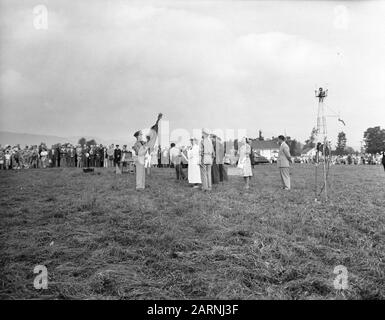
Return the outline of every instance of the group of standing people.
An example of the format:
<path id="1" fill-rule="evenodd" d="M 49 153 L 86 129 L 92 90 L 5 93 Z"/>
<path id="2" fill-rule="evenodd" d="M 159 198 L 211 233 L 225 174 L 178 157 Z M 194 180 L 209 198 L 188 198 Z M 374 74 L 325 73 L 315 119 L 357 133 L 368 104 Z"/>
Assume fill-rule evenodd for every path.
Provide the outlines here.
<path id="1" fill-rule="evenodd" d="M 195 138 L 190 139 L 191 145 L 187 150 L 181 150 L 172 142 L 170 152 L 170 161 L 175 169 L 177 180 L 187 180 L 195 188 L 200 188 L 204 191 L 208 191 L 212 190 L 212 185 L 227 180 L 227 173 L 224 164 L 224 146 L 219 137 L 210 133 L 208 129 L 202 129 L 202 139 L 200 142 Z M 139 131 L 135 132 L 134 136 L 137 140 L 133 148 L 137 155 L 135 164 L 136 170 L 136 190 L 145 190 L 145 171 L 146 155 L 150 155 L 154 147 L 158 132 L 158 125 L 163 114 L 159 114 L 156 122 L 151 128 L 145 140 L 143 138 L 143 132 Z M 280 146 L 277 163 L 282 183 L 282 188 L 289 191 L 291 187 L 290 180 L 290 173 L 289 169 L 290 165 L 293 161 L 290 154 L 289 148 L 285 141 L 285 137 L 281 135 L 277 138 Z M 253 175 L 251 158 L 252 154 L 252 149 L 247 138 L 244 137 L 239 148 L 239 153 L 238 168 L 241 169 L 241 174 L 244 178 L 245 185 L 245 189 L 250 189 L 250 180 Z M 188 164 L 187 178 L 181 164 L 183 158 Z"/>
<path id="2" fill-rule="evenodd" d="M 195 188 L 201 188 L 205 191 L 209 191 L 212 189 L 212 185 L 227 181 L 227 173 L 224 164 L 224 146 L 219 136 L 209 133 L 208 129 L 202 129 L 202 140 L 200 143 L 197 138 L 190 139 L 191 145 L 185 150 L 176 147 L 174 143 L 171 144 L 170 155 L 170 160 L 175 168 L 177 180 L 187 180 Z M 182 164 L 183 159 L 187 162 L 188 167 L 187 178 L 184 172 Z"/>
<path id="3" fill-rule="evenodd" d="M 19 146 L 0 148 L 0 169 L 25 168 L 68 167 L 102 167 L 106 168 L 111 167 L 115 168 L 117 173 L 121 173 L 123 167 L 129 163 L 133 167 L 136 174 L 136 190 L 145 190 L 145 178 L 151 171 L 151 167 L 162 166 L 165 162 L 174 166 L 177 180 L 187 180 L 193 188 L 200 188 L 204 191 L 211 191 L 213 184 L 223 183 L 228 180 L 227 170 L 224 165 L 225 149 L 220 137 L 210 133 L 208 129 L 202 129 L 202 137 L 201 141 L 195 138 L 190 139 L 191 145 L 187 148 L 180 149 L 173 143 L 168 153 L 169 159 L 163 160 L 162 148 L 155 149 L 155 143 L 157 139 L 159 121 L 163 114 L 159 114 L 156 122 L 144 139 L 142 130 L 135 133 L 136 142 L 130 151 L 125 144 L 122 149 L 117 145 L 104 146 L 100 144 L 90 145 L 84 145 L 58 144 L 49 149 L 44 143 L 26 148 L 22 150 Z M 252 149 L 247 138 L 245 136 L 239 145 L 239 154 L 238 167 L 244 179 L 246 189 L 250 188 L 250 180 L 253 175 L 251 158 L 252 154 Z M 289 149 L 284 136 L 279 136 L 280 149 L 277 163 L 282 181 L 283 189 L 290 190 L 290 182 L 289 163 L 292 162 Z M 187 164 L 188 170 L 186 175 L 183 168 L 183 163 Z M 385 170 L 385 160 L 383 162 Z"/>
<path id="4" fill-rule="evenodd" d="M 117 145 L 112 144 L 108 146 L 104 146 L 100 144 L 90 145 L 73 145 L 69 143 L 61 144 L 56 144 L 49 148 L 43 142 L 39 145 L 25 146 L 24 150 L 18 145 L 12 146 L 6 144 L 3 148 L 0 144 L 0 170 L 37 168 L 70 167 L 86 168 L 93 167 L 124 167 L 128 163 L 133 161 L 134 154 L 133 150 L 128 149 L 126 144 L 121 148 Z"/>
<path id="5" fill-rule="evenodd" d="M 52 151 L 46 147 L 43 143 L 38 146 L 37 145 L 27 146 L 23 149 L 18 145 L 12 146 L 6 144 L 3 148 L 0 144 L 0 170 L 20 169 L 37 168 L 46 168 L 52 166 Z"/>
<path id="6" fill-rule="evenodd" d="M 293 163 L 289 147 L 285 141 L 287 139 L 281 134 L 278 138 L 278 143 L 280 147 L 277 160 L 277 164 L 282 183 L 282 188 L 285 190 L 291 190 L 290 171 L 290 163 Z M 252 149 L 247 138 L 243 137 L 239 151 L 239 158 L 237 167 L 241 169 L 242 176 L 244 177 L 245 189 L 249 189 L 249 185 L 252 175 L 253 177 L 252 168 L 252 160 L 251 162 Z"/>

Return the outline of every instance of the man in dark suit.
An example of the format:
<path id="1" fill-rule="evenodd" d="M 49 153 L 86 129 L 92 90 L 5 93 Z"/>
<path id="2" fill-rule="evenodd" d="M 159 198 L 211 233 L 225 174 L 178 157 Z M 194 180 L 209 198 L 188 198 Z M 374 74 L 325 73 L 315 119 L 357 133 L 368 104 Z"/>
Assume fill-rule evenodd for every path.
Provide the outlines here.
<path id="1" fill-rule="evenodd" d="M 95 165 L 93 166 L 98 167 L 99 167 L 100 162 L 99 151 L 99 146 L 97 145 L 95 145 L 94 150 L 94 161 Z"/>
<path id="2" fill-rule="evenodd" d="M 62 145 L 58 144 L 57 143 L 55 152 L 56 160 L 57 167 L 60 167 L 60 163 L 61 151 L 61 146 Z"/>
<path id="3" fill-rule="evenodd" d="M 54 165 L 54 157 L 53 152 L 55 151 L 51 148 L 52 149 L 48 149 L 48 159 L 49 167 L 51 167 L 51 169 Z"/>
<path id="4" fill-rule="evenodd" d="M 383 151 L 382 156 L 382 164 L 384 168 L 385 171 L 385 151 Z"/>
<path id="5" fill-rule="evenodd" d="M 56 167 L 57 165 L 57 154 L 56 145 L 52 145 L 51 149 L 52 157 L 52 167 Z"/>
<path id="6" fill-rule="evenodd" d="M 114 162 L 117 174 L 121 173 L 120 166 L 121 159 L 122 153 L 120 147 L 119 149 L 119 145 L 116 145 L 116 147 L 114 151 Z"/>

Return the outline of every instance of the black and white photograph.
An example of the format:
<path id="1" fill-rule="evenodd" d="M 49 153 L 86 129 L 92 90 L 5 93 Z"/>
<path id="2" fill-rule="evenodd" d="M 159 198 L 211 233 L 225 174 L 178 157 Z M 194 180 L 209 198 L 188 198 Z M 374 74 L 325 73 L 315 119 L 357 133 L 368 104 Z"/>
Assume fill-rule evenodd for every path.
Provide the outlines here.
<path id="1" fill-rule="evenodd" d="M 242 301 L 289 300 L 385 300 L 385 1 L 345 1 L 117 0 L 0 0 L 0 300 L 122 300 L 143 305 L 140 319 L 210 319 L 215 316 L 248 318 L 242 312 Z"/>

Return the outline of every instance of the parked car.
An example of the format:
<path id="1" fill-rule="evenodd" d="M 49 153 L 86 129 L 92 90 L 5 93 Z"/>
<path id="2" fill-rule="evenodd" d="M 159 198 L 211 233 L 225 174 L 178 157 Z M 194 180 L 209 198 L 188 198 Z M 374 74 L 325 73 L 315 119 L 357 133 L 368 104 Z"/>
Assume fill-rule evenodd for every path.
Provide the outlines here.
<path id="1" fill-rule="evenodd" d="M 300 157 L 294 157 L 294 163 L 301 163 L 302 162 Z"/>
<path id="2" fill-rule="evenodd" d="M 227 154 L 224 157 L 224 163 L 230 165 L 236 165 L 238 160 L 239 156 L 235 155 L 231 155 Z"/>
<path id="3" fill-rule="evenodd" d="M 270 163 L 270 162 L 266 157 L 258 155 L 255 155 L 254 158 L 254 164 L 257 164 Z"/>

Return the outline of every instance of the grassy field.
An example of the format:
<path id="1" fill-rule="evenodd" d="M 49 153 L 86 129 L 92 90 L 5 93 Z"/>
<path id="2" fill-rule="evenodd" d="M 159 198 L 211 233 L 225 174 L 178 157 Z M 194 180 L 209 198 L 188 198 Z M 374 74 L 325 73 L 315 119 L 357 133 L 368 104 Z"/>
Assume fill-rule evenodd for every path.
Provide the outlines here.
<path id="1" fill-rule="evenodd" d="M 381 166 L 333 166 L 330 175 L 331 186 L 329 203 L 314 203 L 314 167 L 310 165 L 293 165 L 292 170 L 293 191 L 280 190 L 280 181 L 276 166 L 265 165 L 255 167 L 250 191 L 243 190 L 242 177 L 231 176 L 225 185 L 216 186 L 211 193 L 205 193 L 175 181 L 173 169 L 156 169 L 147 181 L 149 188 L 142 192 L 134 191 L 134 176 L 128 174 L 117 176 L 109 168 L 86 174 L 79 169 L 61 169 L 0 171 L 0 244 L 1 248 L 0 299 L 28 298 L 69 299 L 339 299 L 385 299 L 385 175 Z M 46 265 L 49 278 L 48 289 L 39 291 L 33 288 L 34 270 L 35 265 Z M 332 284 L 337 275 L 332 272 L 337 265 L 344 265 L 348 271 L 349 289 L 337 291 Z"/>

